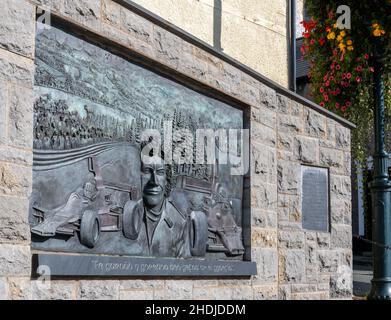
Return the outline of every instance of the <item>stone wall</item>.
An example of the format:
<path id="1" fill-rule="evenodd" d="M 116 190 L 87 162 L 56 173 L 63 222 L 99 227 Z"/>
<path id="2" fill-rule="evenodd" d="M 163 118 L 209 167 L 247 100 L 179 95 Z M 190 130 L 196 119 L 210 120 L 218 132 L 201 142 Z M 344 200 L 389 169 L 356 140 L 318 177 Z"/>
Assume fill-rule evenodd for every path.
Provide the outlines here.
<path id="1" fill-rule="evenodd" d="M 0 298 L 7 299 L 247 299 L 311 299 L 350 298 L 352 287 L 350 147 L 350 125 L 322 112 L 320 108 L 293 95 L 278 87 L 271 88 L 266 82 L 243 71 L 158 26 L 110 0 L 2 0 L 0 7 L 0 246 Z M 252 227 L 251 242 L 252 260 L 257 262 L 258 274 L 252 278 L 224 279 L 138 279 L 134 280 L 104 279 L 86 280 L 82 279 L 49 281 L 50 286 L 43 289 L 39 281 L 31 280 L 30 234 L 27 219 L 28 198 L 31 191 L 33 94 L 35 17 L 36 5 L 51 10 L 52 14 L 107 38 L 131 51 L 135 51 L 197 81 L 245 103 L 251 120 L 251 166 L 249 191 Z M 303 230 L 301 225 L 300 190 L 300 167 L 302 163 L 330 167 L 331 232 L 318 233 Z"/>

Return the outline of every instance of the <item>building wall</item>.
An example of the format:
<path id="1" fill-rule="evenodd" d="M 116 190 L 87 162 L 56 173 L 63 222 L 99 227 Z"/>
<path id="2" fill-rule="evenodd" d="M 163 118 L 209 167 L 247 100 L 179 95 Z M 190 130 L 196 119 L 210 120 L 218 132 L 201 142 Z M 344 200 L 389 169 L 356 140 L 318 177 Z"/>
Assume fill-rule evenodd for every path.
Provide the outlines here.
<path id="1" fill-rule="evenodd" d="M 39 0 L 2 0 L 0 9 L 0 190 L 0 298 L 7 299 L 239 299 L 310 299 L 351 298 L 352 288 L 350 142 L 350 130 L 341 122 L 334 120 L 299 98 L 291 99 L 284 90 L 270 88 L 265 82 L 256 79 L 226 62 L 141 17 L 110 0 L 75 0 L 71 1 Z M 250 117 L 251 135 L 251 159 L 250 184 L 246 196 L 250 197 L 252 229 L 251 236 L 252 258 L 257 264 L 258 274 L 248 279 L 199 278 L 153 279 L 75 279 L 50 281 L 48 287 L 42 287 L 41 282 L 31 278 L 30 232 L 27 219 L 28 203 L 32 182 L 33 98 L 35 14 L 37 5 L 52 9 L 52 13 L 152 59 L 197 81 L 243 102 Z M 330 167 L 331 232 L 311 232 L 303 230 L 300 203 L 300 167 L 302 163 Z"/>
<path id="2" fill-rule="evenodd" d="M 264 75 L 282 85 L 288 87 L 287 6 L 287 0 L 162 0 L 135 0 L 134 2 L 142 6 L 211 45 L 217 46 L 216 38 L 220 33 L 221 45 L 223 52 Z M 220 24 L 220 28 L 215 26 Z"/>

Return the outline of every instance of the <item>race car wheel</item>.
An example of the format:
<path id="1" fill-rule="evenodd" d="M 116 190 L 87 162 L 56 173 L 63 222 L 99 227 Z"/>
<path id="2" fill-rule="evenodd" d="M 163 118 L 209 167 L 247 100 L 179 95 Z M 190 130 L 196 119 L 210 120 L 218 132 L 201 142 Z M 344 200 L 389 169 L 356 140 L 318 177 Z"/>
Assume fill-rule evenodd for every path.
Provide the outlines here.
<path id="1" fill-rule="evenodd" d="M 98 214 L 94 211 L 90 210 L 88 210 L 84 212 L 84 213 L 81 220 L 80 231 L 80 242 L 84 245 L 90 248 L 92 248 L 95 246 L 99 239 L 100 233 L 100 223 Z"/>
<path id="2" fill-rule="evenodd" d="M 123 233 L 126 238 L 133 240 L 137 239 L 141 228 L 143 213 L 143 206 L 141 201 L 136 201 L 130 200 L 125 203 L 123 214 Z"/>
<path id="3" fill-rule="evenodd" d="M 202 212 L 198 211 L 193 211 L 190 217 L 191 221 L 190 230 L 190 249 L 192 256 L 205 256 L 206 252 L 207 243 L 208 237 L 208 227 L 206 215 Z"/>

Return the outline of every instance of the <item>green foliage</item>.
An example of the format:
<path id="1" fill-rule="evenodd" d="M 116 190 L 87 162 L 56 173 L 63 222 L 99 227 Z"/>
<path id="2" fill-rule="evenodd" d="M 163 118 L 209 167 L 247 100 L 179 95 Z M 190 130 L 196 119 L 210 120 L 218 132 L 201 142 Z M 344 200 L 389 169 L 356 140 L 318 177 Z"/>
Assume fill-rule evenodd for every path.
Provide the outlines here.
<path id="1" fill-rule="evenodd" d="M 307 0 L 306 7 L 311 20 L 303 22 L 305 28 L 304 37 L 304 43 L 301 49 L 305 57 L 310 63 L 310 77 L 312 85 L 312 92 L 315 102 L 355 123 L 358 128 L 352 132 L 352 157 L 365 167 L 365 163 L 371 151 L 370 147 L 373 140 L 373 111 L 374 107 L 373 90 L 373 49 L 375 40 L 381 43 L 385 51 L 385 72 L 384 72 L 387 132 L 391 132 L 391 78 L 390 74 L 391 56 L 391 0 L 353 0 L 339 1 Z M 337 23 L 338 16 L 337 7 L 341 4 L 349 6 L 351 10 L 351 29 L 339 30 Z"/>
<path id="2" fill-rule="evenodd" d="M 391 148 L 391 75 L 390 71 L 391 61 L 391 0 L 349 0 L 339 1 L 307 0 L 305 4 L 310 20 L 302 22 L 305 29 L 303 34 L 304 42 L 301 50 L 305 58 L 310 64 L 310 71 L 309 75 L 312 85 L 312 94 L 315 102 L 353 122 L 357 127 L 352 133 L 352 156 L 356 163 L 355 167 L 363 169 L 363 184 L 366 189 L 368 182 L 367 160 L 373 150 L 374 122 L 374 66 L 373 55 L 375 42 L 380 43 L 385 51 L 384 57 L 385 111 L 386 132 L 388 143 L 388 148 Z M 348 5 L 351 11 L 351 29 L 339 30 L 337 9 L 339 5 Z M 370 237 L 371 217 L 368 210 L 365 210 L 366 235 Z M 364 208 L 368 208 L 367 198 L 364 193 L 363 200 Z"/>

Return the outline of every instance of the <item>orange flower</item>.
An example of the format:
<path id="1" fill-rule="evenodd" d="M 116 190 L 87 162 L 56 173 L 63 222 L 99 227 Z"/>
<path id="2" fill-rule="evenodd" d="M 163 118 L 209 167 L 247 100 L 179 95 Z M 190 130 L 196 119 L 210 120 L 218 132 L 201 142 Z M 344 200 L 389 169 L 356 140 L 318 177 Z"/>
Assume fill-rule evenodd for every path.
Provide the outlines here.
<path id="1" fill-rule="evenodd" d="M 379 37 L 385 34 L 385 31 L 380 29 L 376 29 L 373 31 L 373 35 L 376 37 Z"/>

